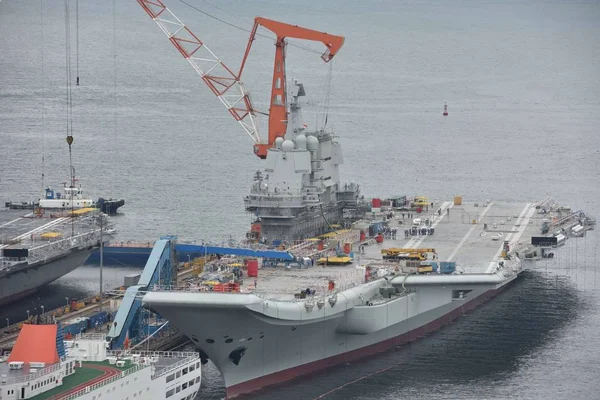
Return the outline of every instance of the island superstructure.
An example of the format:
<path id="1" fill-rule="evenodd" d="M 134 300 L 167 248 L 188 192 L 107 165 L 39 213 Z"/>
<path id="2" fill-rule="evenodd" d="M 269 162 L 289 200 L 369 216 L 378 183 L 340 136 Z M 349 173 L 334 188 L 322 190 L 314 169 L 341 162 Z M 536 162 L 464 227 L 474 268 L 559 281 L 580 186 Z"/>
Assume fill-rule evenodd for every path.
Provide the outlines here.
<path id="1" fill-rule="evenodd" d="M 342 220 L 345 209 L 355 209 L 358 205 L 360 190 L 356 183 L 340 183 L 339 167 L 343 162 L 341 146 L 332 133 L 324 130 L 309 132 L 304 125 L 301 110 L 300 97 L 305 96 L 305 90 L 301 83 L 293 82 L 289 117 L 285 136 L 276 138 L 274 147 L 268 150 L 264 173 L 257 171 L 249 196 L 244 199 L 246 209 L 260 220 L 260 238 L 262 242 L 271 243 L 277 240 L 290 242 L 315 236 L 329 231 L 333 225 L 338 225 Z"/>

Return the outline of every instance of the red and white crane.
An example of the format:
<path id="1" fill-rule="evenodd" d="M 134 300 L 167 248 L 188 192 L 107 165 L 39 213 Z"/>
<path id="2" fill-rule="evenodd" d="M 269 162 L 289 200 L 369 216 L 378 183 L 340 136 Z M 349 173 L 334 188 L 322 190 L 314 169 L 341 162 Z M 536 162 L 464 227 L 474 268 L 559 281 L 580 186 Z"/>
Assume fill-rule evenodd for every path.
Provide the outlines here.
<path id="1" fill-rule="evenodd" d="M 196 71 L 211 90 L 245 131 L 254 141 L 254 152 L 261 158 L 266 158 L 268 149 L 273 146 L 276 138 L 285 135 L 288 116 L 286 86 L 285 66 L 286 38 L 294 38 L 322 42 L 327 48 L 321 59 L 328 63 L 337 53 L 345 42 L 343 37 L 316 31 L 259 17 L 256 18 L 240 68 L 237 74 L 228 67 L 176 16 L 167 8 L 161 0 L 136 0 L 167 36 L 171 42 Z M 256 118 L 258 113 L 253 107 L 249 93 L 240 79 L 259 25 L 264 27 L 276 34 L 276 49 L 271 97 L 269 111 L 268 139 L 261 139 Z"/>

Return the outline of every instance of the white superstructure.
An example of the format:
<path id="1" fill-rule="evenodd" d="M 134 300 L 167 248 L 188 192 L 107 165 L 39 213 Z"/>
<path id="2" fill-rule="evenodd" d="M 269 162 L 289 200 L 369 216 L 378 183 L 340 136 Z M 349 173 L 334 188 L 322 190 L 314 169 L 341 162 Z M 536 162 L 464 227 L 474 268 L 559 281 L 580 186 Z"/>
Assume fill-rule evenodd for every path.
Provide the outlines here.
<path id="1" fill-rule="evenodd" d="M 130 350 L 116 351 L 107 350 L 105 336 L 101 334 L 85 334 L 77 336 L 74 341 L 66 341 L 66 356 L 60 362 L 50 365 L 32 362 L 26 363 L 16 361 L 0 364 L 1 375 L 0 400 L 14 400 L 29 399 L 51 390 L 55 392 L 51 399 L 111 400 L 156 399 L 188 400 L 195 399 L 200 388 L 202 372 L 199 355 L 195 352 L 162 352 Z M 90 378 L 91 373 L 97 376 Z"/>

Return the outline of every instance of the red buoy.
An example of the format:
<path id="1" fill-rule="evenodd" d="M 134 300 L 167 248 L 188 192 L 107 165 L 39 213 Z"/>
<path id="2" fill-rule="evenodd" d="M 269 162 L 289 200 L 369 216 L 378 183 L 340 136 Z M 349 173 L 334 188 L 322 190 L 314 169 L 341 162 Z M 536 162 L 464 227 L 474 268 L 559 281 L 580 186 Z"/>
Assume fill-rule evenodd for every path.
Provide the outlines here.
<path id="1" fill-rule="evenodd" d="M 443 116 L 448 116 L 448 112 L 447 105 L 445 102 Z"/>

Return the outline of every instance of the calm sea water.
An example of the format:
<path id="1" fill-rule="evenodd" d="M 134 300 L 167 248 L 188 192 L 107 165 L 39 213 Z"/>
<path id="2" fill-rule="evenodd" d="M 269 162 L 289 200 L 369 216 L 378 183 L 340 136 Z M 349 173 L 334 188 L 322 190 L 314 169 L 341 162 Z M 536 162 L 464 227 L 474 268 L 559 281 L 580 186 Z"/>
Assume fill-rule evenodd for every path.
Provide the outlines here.
<path id="1" fill-rule="evenodd" d="M 359 182 L 366 196 L 426 194 L 435 199 L 447 199 L 458 193 L 467 199 L 536 200 L 549 196 L 600 217 L 600 77 L 600 5 L 594 1 L 465 1 L 461 2 L 409 1 L 220 1 L 219 7 L 235 14 L 235 18 L 199 0 L 189 2 L 228 21 L 249 28 L 253 17 L 259 15 L 347 36 L 345 46 L 333 62 L 329 124 L 341 138 L 346 162 L 342 169 L 343 179 Z M 82 85 L 73 89 L 73 160 L 81 183 L 92 197 L 123 197 L 128 202 L 116 219 L 119 240 L 152 240 L 163 234 L 176 234 L 183 239 L 216 240 L 243 236 L 252 217 L 244 214 L 242 199 L 250 188 L 253 173 L 262 163 L 252 153 L 252 143 L 134 0 L 118 3 L 114 15 L 110 2 L 79 1 L 79 73 Z M 527 399 L 600 398 L 600 283 L 597 276 L 599 246 L 596 232 L 562 250 L 556 261 L 540 265 L 495 300 L 435 334 L 383 356 L 343 366 L 252 396 L 258 398 L 312 399 L 329 392 L 328 399 Z M 65 124 L 65 65 L 64 7 L 51 1 L 1 1 L 0 6 L 0 201 L 39 198 L 44 170 L 47 184 L 57 186 L 69 177 Z M 202 15 L 178 1 L 170 1 L 172 8 L 232 69 L 239 65 L 248 34 Z M 314 128 L 328 70 L 316 53 L 289 47 L 288 76 L 303 81 L 308 95 L 304 119 Z M 265 110 L 272 68 L 273 42 L 260 38 L 255 44 L 244 78 L 257 106 Z M 77 296 L 95 292 L 97 271 L 93 267 L 77 270 L 40 292 L 40 303 L 60 305 L 68 293 Z M 217 371 L 208 365 L 202 398 L 219 399 L 225 394 Z M 38 301 L 33 298 L 0 313 L 17 317 Z M 118 282 L 131 270 L 125 267 L 111 271 L 111 282 Z M 448 101 L 450 117 L 441 117 L 443 103 Z"/>

